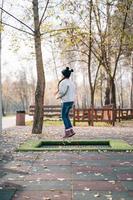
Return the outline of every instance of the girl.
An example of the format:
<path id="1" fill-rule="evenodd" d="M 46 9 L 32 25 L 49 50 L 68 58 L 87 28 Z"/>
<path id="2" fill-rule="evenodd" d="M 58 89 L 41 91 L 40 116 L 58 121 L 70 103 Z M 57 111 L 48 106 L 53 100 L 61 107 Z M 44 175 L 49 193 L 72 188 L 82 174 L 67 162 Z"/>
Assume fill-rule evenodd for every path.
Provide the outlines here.
<path id="1" fill-rule="evenodd" d="M 58 92 L 59 96 L 56 98 L 58 99 L 60 98 L 62 102 L 62 106 L 61 113 L 62 118 L 65 128 L 65 136 L 62 138 L 67 138 L 72 136 L 75 135 L 75 131 L 74 133 L 73 128 L 71 122 L 69 118 L 69 112 L 72 107 L 74 103 L 75 95 L 75 90 L 74 83 L 69 79 L 73 70 L 72 68 L 70 71 L 69 67 L 65 67 L 67 68 L 62 71 L 63 78 L 59 81 L 58 86 Z"/>

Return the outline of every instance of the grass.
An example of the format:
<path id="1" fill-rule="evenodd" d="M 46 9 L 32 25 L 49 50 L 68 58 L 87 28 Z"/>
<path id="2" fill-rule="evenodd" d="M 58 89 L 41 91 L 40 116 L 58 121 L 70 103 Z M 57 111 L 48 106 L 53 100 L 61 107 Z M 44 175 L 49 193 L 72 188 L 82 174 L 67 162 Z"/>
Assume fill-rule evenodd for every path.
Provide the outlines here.
<path id="1" fill-rule="evenodd" d="M 62 126 L 63 124 L 62 120 L 61 120 L 48 119 L 44 120 L 44 126 Z M 126 127 L 130 126 L 128 127 L 133 127 L 133 120 L 124 120 L 126 121 L 117 122 L 116 121 L 115 126 L 120 127 Z M 113 126 L 109 123 L 103 122 L 94 122 L 94 126 L 97 127 L 111 127 Z M 88 123 L 86 122 L 76 122 L 76 126 L 83 127 L 88 127 Z M 34 121 L 29 121 L 25 123 L 27 124 L 25 125 L 32 126 L 33 122 Z"/>
<path id="2" fill-rule="evenodd" d="M 45 120 L 44 120 L 43 124 L 46 126 L 59 126 L 63 125 L 63 122 L 60 120 L 51 120 L 47 119 Z M 33 122 L 34 121 L 29 121 L 25 123 L 27 124 L 25 125 L 32 126 Z"/>
<path id="3" fill-rule="evenodd" d="M 34 140 L 30 140 L 20 146 L 17 150 L 18 151 L 100 151 L 98 150 L 103 151 L 132 151 L 133 149 L 133 147 L 124 141 L 122 140 L 114 140 L 110 139 L 112 140 L 98 140 L 80 141 L 82 140 L 74 141 L 65 140 L 63 141 L 52 141 Z"/>

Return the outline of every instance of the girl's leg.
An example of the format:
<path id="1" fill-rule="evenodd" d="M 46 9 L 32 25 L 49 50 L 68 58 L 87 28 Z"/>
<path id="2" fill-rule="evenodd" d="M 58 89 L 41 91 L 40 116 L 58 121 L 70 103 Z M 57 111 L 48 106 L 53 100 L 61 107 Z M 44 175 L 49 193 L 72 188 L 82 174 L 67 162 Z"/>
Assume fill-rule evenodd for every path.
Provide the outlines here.
<path id="1" fill-rule="evenodd" d="M 62 109 L 62 117 L 65 128 L 65 134 L 64 138 L 73 136 L 75 134 L 72 128 L 72 126 L 69 116 L 69 112 L 72 107 L 73 103 L 74 102 L 65 102 L 64 104 L 63 102 Z"/>
<path id="2" fill-rule="evenodd" d="M 66 129 L 70 129 L 72 126 L 69 116 L 69 112 L 72 107 L 73 103 L 74 102 L 65 102 L 64 104 L 63 102 L 62 109 L 62 118 L 65 128 Z"/>

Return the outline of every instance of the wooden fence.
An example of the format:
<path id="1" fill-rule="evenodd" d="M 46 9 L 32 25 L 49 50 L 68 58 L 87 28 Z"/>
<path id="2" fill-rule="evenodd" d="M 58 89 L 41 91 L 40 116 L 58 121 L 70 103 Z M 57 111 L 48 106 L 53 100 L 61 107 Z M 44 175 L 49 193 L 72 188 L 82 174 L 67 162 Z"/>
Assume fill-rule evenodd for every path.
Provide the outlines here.
<path id="1" fill-rule="evenodd" d="M 119 108 L 110 107 L 104 106 L 106 107 L 98 108 L 84 108 L 86 109 L 76 108 L 74 106 L 70 113 L 70 116 L 73 120 L 73 124 L 75 127 L 77 121 L 78 122 L 88 122 L 88 125 L 94 125 L 94 122 L 106 122 L 113 125 L 114 126 L 117 119 L 120 123 L 121 120 L 124 120 L 133 119 L 133 109 L 126 109 L 122 108 L 122 110 L 119 106 Z M 43 107 L 44 113 L 44 117 L 51 119 L 56 118 L 60 119 L 61 117 L 61 106 L 57 105 L 44 105 Z M 33 105 L 32 104 L 29 108 L 29 115 L 33 116 L 35 111 L 35 106 Z"/>

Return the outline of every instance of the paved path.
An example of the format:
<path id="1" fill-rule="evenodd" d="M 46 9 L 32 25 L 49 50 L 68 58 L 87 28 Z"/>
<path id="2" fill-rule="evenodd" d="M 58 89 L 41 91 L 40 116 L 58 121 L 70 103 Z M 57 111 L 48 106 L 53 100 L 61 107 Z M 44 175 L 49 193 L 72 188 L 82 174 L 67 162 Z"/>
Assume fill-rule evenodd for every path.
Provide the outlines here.
<path id="1" fill-rule="evenodd" d="M 43 133 L 41 136 L 31 135 L 31 127 L 17 127 L 6 129 L 4 133 L 0 137 L 0 143 L 2 148 L 0 163 L 0 200 L 59 200 L 113 200 L 133 200 L 133 153 L 125 152 L 99 152 L 39 152 L 26 152 L 24 153 L 15 151 L 16 147 L 28 139 L 37 139 L 38 137 L 44 139 L 58 139 L 62 137 L 63 127 L 48 126 L 43 129 Z M 75 130 L 78 133 L 72 138 L 73 140 L 82 139 L 115 138 L 120 138 L 125 140 L 132 144 L 133 144 L 133 128 L 105 127 L 97 128 L 99 127 L 76 127 Z"/>
<path id="2" fill-rule="evenodd" d="M 45 152 L 41 153 L 20 153 L 11 161 L 7 160 L 7 158 L 3 159 L 1 171 L 1 181 L 0 188 L 5 192 L 8 198 L 4 199 L 4 192 L 3 195 L 0 189 L 1 200 L 7 200 L 11 199 L 16 200 L 23 200 L 27 199 L 34 200 L 94 200 L 98 199 L 101 200 L 133 200 L 133 154 L 129 153 L 90 153 L 86 152 L 76 153 L 66 153 L 60 152 L 52 153 Z"/>
<path id="3" fill-rule="evenodd" d="M 16 126 L 16 116 L 6 116 L 8 117 L 3 117 L 2 120 L 2 129 L 8 128 Z M 26 115 L 25 120 L 26 121 L 32 120 L 34 118 L 28 115 Z"/>

